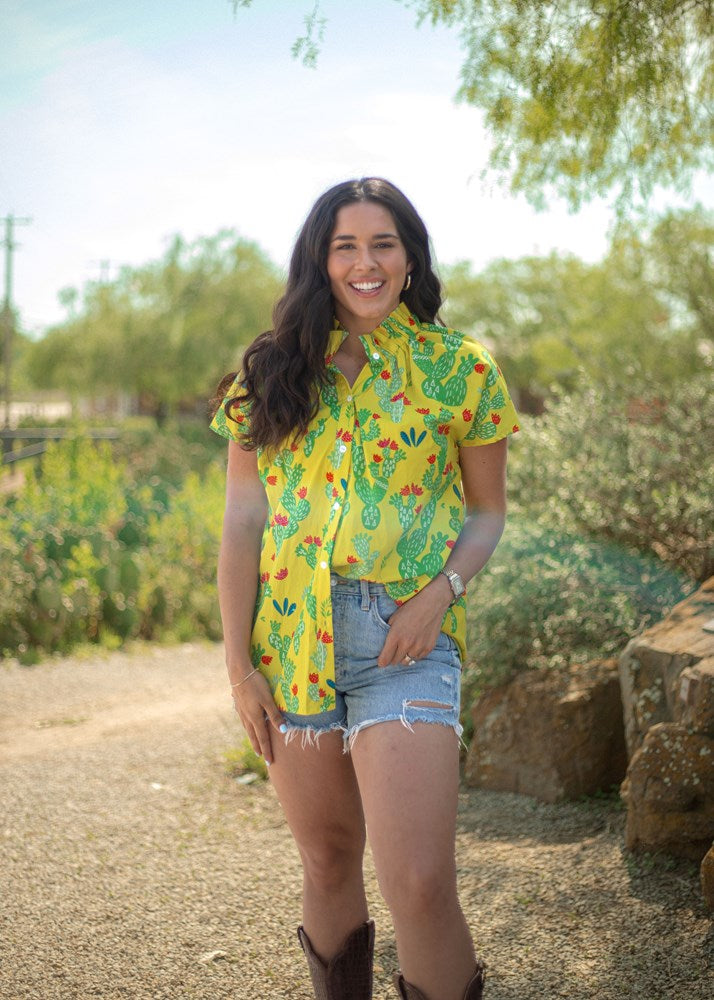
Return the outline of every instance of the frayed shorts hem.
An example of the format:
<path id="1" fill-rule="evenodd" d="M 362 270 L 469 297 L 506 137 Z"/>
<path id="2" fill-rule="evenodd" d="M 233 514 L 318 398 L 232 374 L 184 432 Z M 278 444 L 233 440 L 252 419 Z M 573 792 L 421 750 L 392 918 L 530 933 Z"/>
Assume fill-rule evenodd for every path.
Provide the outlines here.
<path id="1" fill-rule="evenodd" d="M 302 747 L 314 746 L 318 748 L 320 737 L 329 732 L 341 732 L 343 740 L 343 753 L 350 753 L 360 732 L 364 729 L 386 722 L 399 721 L 407 729 L 412 732 L 414 723 L 434 724 L 451 728 L 462 746 L 464 746 L 462 738 L 463 728 L 459 722 L 448 717 L 449 713 L 439 709 L 429 709 L 424 707 L 416 709 L 407 703 L 400 714 L 392 714 L 373 719 L 368 719 L 349 727 L 342 723 L 335 723 L 319 728 L 308 723 L 294 721 L 296 717 L 284 717 L 287 730 L 284 735 L 285 744 L 289 745 L 300 734 Z"/>

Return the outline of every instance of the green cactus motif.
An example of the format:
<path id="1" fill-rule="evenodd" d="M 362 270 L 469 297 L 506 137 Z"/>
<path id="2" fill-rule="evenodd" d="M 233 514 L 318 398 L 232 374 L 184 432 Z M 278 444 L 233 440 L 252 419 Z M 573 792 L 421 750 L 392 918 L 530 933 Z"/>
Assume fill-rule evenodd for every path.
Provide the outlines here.
<path id="1" fill-rule="evenodd" d="M 380 554 L 379 550 L 370 551 L 370 536 L 366 533 L 359 533 L 353 537 L 353 547 L 359 559 L 358 570 L 360 576 L 367 577 L 371 573 L 375 563 Z"/>
<path id="2" fill-rule="evenodd" d="M 404 400 L 403 396 L 393 401 L 392 397 L 401 393 L 405 386 L 405 369 L 399 366 L 396 355 L 383 348 L 383 354 L 387 362 L 381 370 L 388 371 L 390 375 L 389 379 L 375 378 L 373 385 L 373 389 L 379 400 L 382 411 L 397 423 L 401 421 L 404 410 Z"/>
<path id="3" fill-rule="evenodd" d="M 303 449 L 305 457 L 308 458 L 311 456 L 317 438 L 321 436 L 324 431 L 327 422 L 325 418 L 320 418 L 312 429 L 306 433 L 303 439 Z"/>
<path id="4" fill-rule="evenodd" d="M 427 376 L 422 382 L 422 389 L 426 395 L 442 402 L 446 402 L 443 398 L 443 382 L 453 369 L 456 358 L 456 353 L 446 351 L 434 361 L 424 356 L 414 356 L 415 365 Z"/>
<path id="5" fill-rule="evenodd" d="M 438 397 L 440 401 L 450 406 L 459 406 L 464 402 L 467 392 L 467 382 L 466 377 L 473 369 L 473 355 L 468 355 L 460 360 L 456 374 L 452 375 L 443 386 L 442 394 Z"/>
<path id="6" fill-rule="evenodd" d="M 378 422 L 372 417 L 372 410 L 365 408 L 361 408 L 358 412 L 357 417 L 361 431 L 361 437 L 363 442 L 369 442 L 378 438 L 380 434 L 380 430 Z"/>
<path id="7" fill-rule="evenodd" d="M 324 404 L 329 408 L 331 416 L 335 421 L 339 421 L 341 410 L 337 390 L 334 381 L 325 383 L 321 390 L 321 398 Z"/>
<path id="8" fill-rule="evenodd" d="M 295 656 L 299 655 L 301 637 L 305 634 L 305 623 L 302 615 L 295 629 L 293 636 L 293 649 Z"/>

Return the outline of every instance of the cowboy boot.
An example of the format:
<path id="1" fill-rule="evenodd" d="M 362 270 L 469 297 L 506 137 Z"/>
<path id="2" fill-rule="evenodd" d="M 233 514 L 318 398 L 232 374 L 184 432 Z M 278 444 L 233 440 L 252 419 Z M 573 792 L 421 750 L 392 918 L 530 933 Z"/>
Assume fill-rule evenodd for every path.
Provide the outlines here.
<path id="1" fill-rule="evenodd" d="M 326 963 L 315 953 L 308 936 L 301 925 L 298 929 L 298 937 L 307 959 L 315 996 L 315 1000 L 372 1000 L 374 936 L 374 921 L 369 920 L 350 933 L 337 953 Z"/>
<path id="2" fill-rule="evenodd" d="M 483 992 L 483 986 L 485 974 L 485 967 L 479 962 L 473 975 L 466 987 L 463 1000 L 482 1000 Z M 394 984 L 402 1000 L 428 1000 L 422 992 L 412 985 L 408 983 L 400 973 L 394 975 Z"/>

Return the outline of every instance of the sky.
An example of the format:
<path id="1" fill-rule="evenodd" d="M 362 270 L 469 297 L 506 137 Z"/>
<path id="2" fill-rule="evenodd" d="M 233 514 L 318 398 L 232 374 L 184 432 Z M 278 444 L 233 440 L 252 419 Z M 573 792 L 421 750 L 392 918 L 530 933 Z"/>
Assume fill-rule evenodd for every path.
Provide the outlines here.
<path id="1" fill-rule="evenodd" d="M 31 224 L 17 228 L 18 249 L 14 257 L 13 300 L 23 329 L 36 336 L 65 317 L 57 293 L 161 256 L 176 232 L 191 240 L 229 227 L 257 243 L 284 269 L 297 231 L 314 199 L 330 185 L 348 178 L 370 175 L 386 176 L 404 190 L 428 225 L 439 264 L 468 259 L 477 271 L 494 258 L 567 250 L 591 262 L 604 255 L 612 216 L 605 202 L 594 203 L 573 215 L 560 203 L 541 214 L 482 175 L 490 144 L 479 110 L 455 102 L 463 51 L 456 31 L 415 22 L 414 13 L 397 0 L 322 1 L 328 22 L 317 69 L 308 69 L 290 55 L 313 0 L 257 0 L 235 12 L 229 0 L 0 0 L 0 216 L 31 217 Z"/>

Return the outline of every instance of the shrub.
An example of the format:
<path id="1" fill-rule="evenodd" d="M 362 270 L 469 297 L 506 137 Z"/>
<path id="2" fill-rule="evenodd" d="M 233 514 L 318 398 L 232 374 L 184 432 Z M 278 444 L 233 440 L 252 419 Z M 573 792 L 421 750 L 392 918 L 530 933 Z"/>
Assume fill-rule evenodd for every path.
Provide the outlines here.
<path id="1" fill-rule="evenodd" d="M 464 706 L 468 705 L 483 689 L 509 680 L 520 671 L 538 668 L 556 668 L 618 653 L 630 637 L 657 620 L 691 590 L 691 582 L 650 555 L 637 554 L 603 539 L 588 539 L 568 530 L 557 530 L 521 516 L 512 517 L 497 551 L 469 589 L 467 661 L 464 667 Z"/>
<path id="2" fill-rule="evenodd" d="M 656 393 L 648 384 L 634 384 L 628 397 L 604 382 L 585 386 L 577 393 L 550 404 L 544 416 L 525 421 L 523 439 L 513 448 L 510 481 L 514 510 L 555 529 L 564 525 L 576 533 L 609 540 L 628 549 L 656 555 L 661 561 L 700 582 L 714 573 L 714 517 L 712 508 L 714 400 L 709 372 Z"/>

